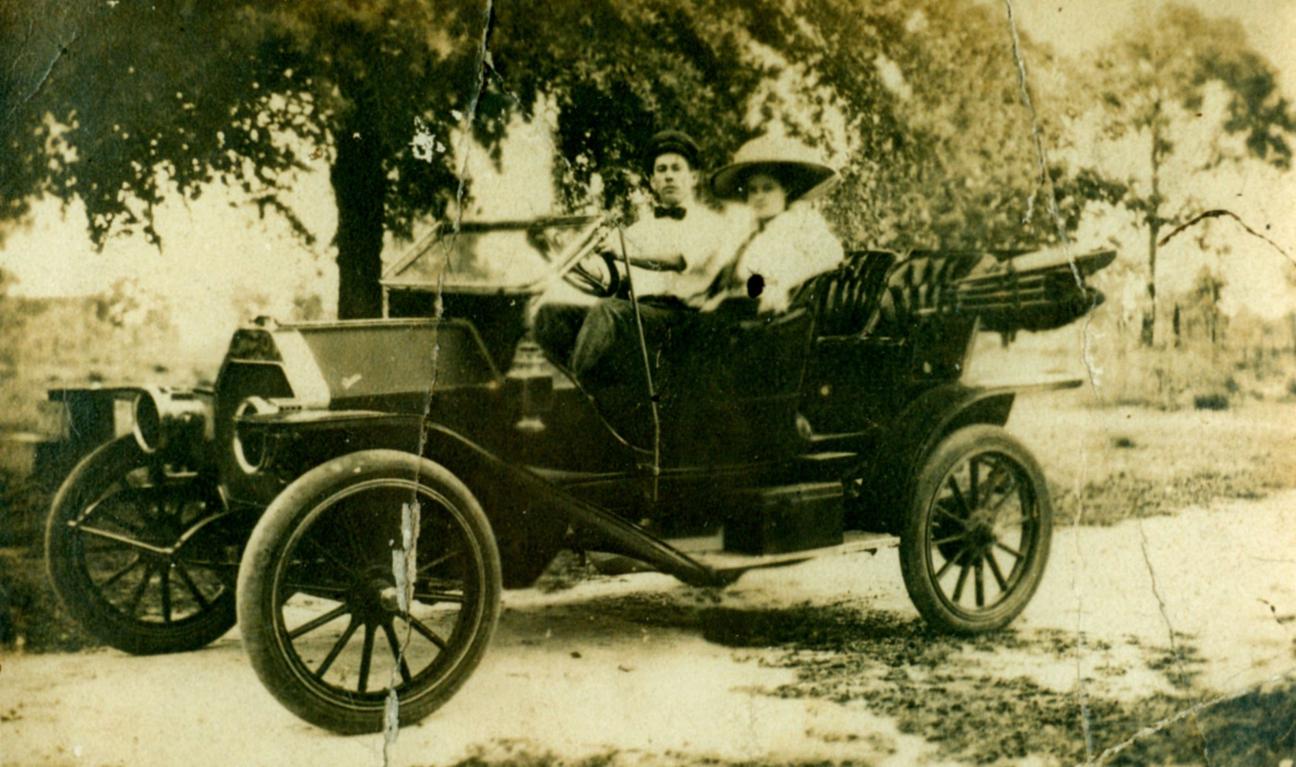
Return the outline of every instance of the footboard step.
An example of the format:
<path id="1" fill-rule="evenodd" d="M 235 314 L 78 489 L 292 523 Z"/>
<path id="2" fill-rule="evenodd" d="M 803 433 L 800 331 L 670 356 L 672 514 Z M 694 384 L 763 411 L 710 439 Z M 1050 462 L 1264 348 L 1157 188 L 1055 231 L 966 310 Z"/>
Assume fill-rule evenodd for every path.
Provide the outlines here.
<path id="1" fill-rule="evenodd" d="M 667 542 L 673 546 L 703 564 L 720 573 L 736 573 L 754 569 L 791 565 L 823 556 L 871 552 L 898 545 L 898 537 L 889 534 L 854 531 L 845 532 L 843 543 L 827 547 L 775 554 L 747 555 L 724 551 L 722 536 L 718 535 L 704 538 L 674 539 Z"/>

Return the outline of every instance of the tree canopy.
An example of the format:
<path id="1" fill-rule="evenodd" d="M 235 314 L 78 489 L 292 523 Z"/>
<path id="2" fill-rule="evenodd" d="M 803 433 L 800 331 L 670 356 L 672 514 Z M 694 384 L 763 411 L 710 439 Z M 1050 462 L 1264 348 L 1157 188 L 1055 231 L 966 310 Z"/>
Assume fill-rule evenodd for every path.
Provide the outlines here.
<path id="1" fill-rule="evenodd" d="M 1118 202 L 1138 217 L 1147 235 L 1147 309 L 1143 322 L 1142 340 L 1149 345 L 1155 341 L 1157 316 L 1157 259 L 1164 233 L 1188 223 L 1212 206 L 1195 189 L 1202 185 L 1183 183 L 1227 164 L 1251 159 L 1285 170 L 1291 166 L 1291 140 L 1296 133 L 1296 113 L 1280 91 L 1273 66 L 1250 47 L 1242 27 L 1235 21 L 1209 18 L 1194 9 L 1169 4 L 1146 16 L 1099 52 L 1089 73 L 1075 80 L 1081 93 L 1090 95 L 1089 107 L 1097 112 L 1106 139 L 1141 142 L 1142 167 L 1129 168 L 1119 181 L 1125 190 Z M 1208 101 L 1214 96 L 1222 102 L 1218 114 L 1210 114 Z M 1205 149 L 1190 139 L 1206 137 Z"/>
<path id="2" fill-rule="evenodd" d="M 451 162 L 419 162 L 407 150 L 414 117 L 464 109 L 477 69 L 477 49 L 463 41 L 485 25 L 459 3 L 401 2 L 295 2 L 274 3 L 164 1 L 153 3 L 57 3 L 31 8 L 27 28 L 40 30 L 40 41 L 25 44 L 54 51 L 36 96 L 15 107 L 27 117 L 6 127 L 10 153 L 26 163 L 15 197 L 41 192 L 84 202 L 91 237 L 100 244 L 113 228 L 157 239 L 151 212 L 168 192 L 195 199 L 213 182 L 241 191 L 249 203 L 284 214 L 305 237 L 290 205 L 294 173 L 304 170 L 308 152 L 328 158 L 337 204 L 341 316 L 367 316 L 377 312 L 377 284 L 383 227 L 405 232 L 416 215 L 440 214 L 456 179 Z M 449 126 L 440 119 L 428 122 L 448 138 Z"/>
<path id="3" fill-rule="evenodd" d="M 379 310 L 378 280 L 384 231 L 407 236 L 418 219 L 442 216 L 466 188 L 452 148 L 467 135 L 497 154 L 513 118 L 555 111 L 555 182 L 569 204 L 579 199 L 596 173 L 603 183 L 603 204 L 613 204 L 638 180 L 639 149 L 654 130 L 677 126 L 697 136 L 712 167 L 772 120 L 787 117 L 788 131 L 833 148 L 844 161 L 844 181 L 830 202 L 830 214 L 847 240 L 882 246 L 1020 246 L 1060 236 L 1039 201 L 1049 183 L 1058 190 L 1065 227 L 1074 227 L 1085 204 L 1108 191 L 1091 172 L 1053 163 L 1041 175 L 1031 131 L 1051 119 L 1024 109 L 1007 21 L 995 8 L 971 1 L 721 0 L 703 5 L 681 0 L 557 0 L 540 7 L 511 0 L 480 4 L 451 0 L 286 0 L 271 4 L 243 0 L 47 1 L 4 6 L 0 46 L 19 53 L 0 80 L 3 218 L 21 217 L 40 194 L 84 203 L 90 237 L 99 244 L 113 232 L 136 232 L 156 241 L 152 212 L 168 194 L 195 199 L 214 183 L 239 191 L 249 203 L 284 216 L 307 238 L 292 209 L 294 180 L 312 158 L 327 161 L 338 213 L 339 316 L 374 316 Z M 1034 62 L 1047 59 L 1026 41 Z"/>

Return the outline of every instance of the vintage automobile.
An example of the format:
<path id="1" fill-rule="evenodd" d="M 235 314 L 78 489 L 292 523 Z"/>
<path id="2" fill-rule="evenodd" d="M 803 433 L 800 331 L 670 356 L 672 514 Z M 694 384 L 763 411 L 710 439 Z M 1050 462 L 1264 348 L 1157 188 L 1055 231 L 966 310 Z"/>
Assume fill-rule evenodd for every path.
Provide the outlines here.
<path id="1" fill-rule="evenodd" d="M 46 543 L 51 580 L 68 611 L 103 641 L 131 653 L 198 649 L 237 623 L 259 678 L 286 707 L 309 722 L 343 734 L 381 730 L 389 712 L 405 725 L 423 718 L 450 699 L 482 659 L 497 621 L 502 589 L 531 585 L 562 548 L 623 558 L 697 586 L 725 586 L 747 570 L 898 544 L 904 583 L 921 617 L 942 630 L 970 633 L 998 630 L 1020 614 L 1038 585 L 1048 557 L 1052 520 L 1047 485 L 1036 460 L 1003 427 L 1020 387 L 978 387 L 961 382 L 976 332 L 1059 327 L 1087 313 L 1102 297 L 1084 279 L 1115 257 L 1110 251 L 1071 258 L 1056 253 L 856 252 L 838 269 L 802 285 L 789 312 L 773 318 L 739 310 L 720 314 L 687 359 L 658 366 L 642 348 L 627 351 L 644 365 L 624 392 L 587 391 L 529 338 L 528 318 L 536 299 L 561 284 L 591 296 L 634 295 L 611 218 L 568 217 L 443 226 L 384 274 L 384 319 L 292 324 L 263 320 L 237 330 L 211 390 L 117 389 L 114 395 L 135 399 L 133 433 L 100 446 L 73 469 L 53 501 Z"/>

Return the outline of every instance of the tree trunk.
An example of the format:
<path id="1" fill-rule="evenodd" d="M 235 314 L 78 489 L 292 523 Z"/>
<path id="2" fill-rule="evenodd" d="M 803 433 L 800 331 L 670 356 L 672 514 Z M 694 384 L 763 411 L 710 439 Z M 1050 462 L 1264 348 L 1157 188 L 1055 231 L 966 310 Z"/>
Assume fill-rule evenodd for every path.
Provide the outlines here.
<path id="1" fill-rule="evenodd" d="M 1161 102 L 1158 97 L 1150 125 L 1150 170 L 1151 192 L 1148 199 L 1148 211 L 1145 219 L 1148 227 L 1148 279 L 1147 283 L 1148 303 L 1147 312 L 1143 319 L 1141 341 L 1144 346 L 1153 347 L 1156 341 L 1157 307 L 1156 272 L 1158 249 L 1158 235 L 1163 222 L 1160 216 L 1162 201 L 1160 191 L 1160 172 L 1164 149 L 1162 144 L 1161 129 Z"/>
<path id="2" fill-rule="evenodd" d="M 356 101 L 351 117 L 335 137 L 337 154 L 330 175 L 338 213 L 338 221 L 335 239 L 339 277 L 338 319 L 374 318 L 381 315 L 381 255 L 383 243 L 385 180 L 382 164 L 382 151 L 377 130 L 371 127 L 376 117 L 362 101 Z"/>
<path id="3" fill-rule="evenodd" d="M 1146 313 L 1143 317 L 1141 339 L 1142 345 L 1150 347 L 1155 344 L 1155 331 L 1157 312 L 1156 270 L 1158 245 L 1157 240 L 1160 226 L 1158 217 L 1153 212 L 1148 223 L 1149 242 L 1148 247 L 1148 277 L 1146 286 L 1148 297 L 1148 305 Z"/>

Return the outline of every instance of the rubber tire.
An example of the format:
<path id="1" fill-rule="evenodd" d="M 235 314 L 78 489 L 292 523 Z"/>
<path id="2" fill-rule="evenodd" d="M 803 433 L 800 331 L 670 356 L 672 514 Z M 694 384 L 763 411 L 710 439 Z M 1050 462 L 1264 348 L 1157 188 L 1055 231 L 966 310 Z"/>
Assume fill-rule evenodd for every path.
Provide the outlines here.
<path id="1" fill-rule="evenodd" d="M 453 501 L 481 549 L 484 578 L 481 587 L 485 611 L 463 657 L 438 686 L 436 690 L 412 702 L 400 701 L 399 720 L 401 727 L 419 721 L 446 703 L 470 676 L 487 649 L 499 615 L 502 578 L 498 551 L 489 521 L 471 491 L 446 468 L 425 458 L 395 450 L 365 450 L 335 458 L 309 471 L 287 486 L 263 514 L 246 546 L 239 571 L 237 595 L 239 624 L 245 650 L 259 679 L 278 701 L 301 719 L 338 734 L 380 733 L 384 726 L 384 705 L 362 708 L 348 708 L 321 697 L 298 681 L 288 658 L 281 654 L 275 636 L 274 567 L 283 555 L 295 529 L 318 504 L 355 483 L 387 477 L 417 480 Z"/>
<path id="2" fill-rule="evenodd" d="M 131 654 L 148 655 L 196 650 L 219 638 L 236 624 L 234 589 L 228 587 L 207 610 L 170 627 L 129 620 L 100 597 L 97 589 L 89 580 L 78 558 L 74 532 L 66 523 L 78 516 L 85 503 L 122 476 L 147 464 L 149 460 L 131 436 L 125 436 L 100 446 L 77 464 L 56 493 L 46 525 L 45 550 L 47 571 L 57 597 L 69 614 L 93 636 L 108 645 Z"/>
<path id="3" fill-rule="evenodd" d="M 939 630 L 955 634 L 972 635 L 998 630 L 1008 625 L 1023 611 L 1039 585 L 1048 559 L 1052 527 L 1052 508 L 1043 471 L 1031 453 L 1017 440 L 999 426 L 979 424 L 958 429 L 944 438 L 930 454 L 915 478 L 909 506 L 900 535 L 900 561 L 905 586 L 914 605 L 928 624 Z M 947 472 L 976 452 L 996 452 L 1009 457 L 1023 469 L 1030 482 L 1039 510 L 1039 532 L 1037 546 L 1029 555 L 1026 574 L 1004 601 L 985 612 L 984 616 L 972 618 L 953 612 L 936 592 L 937 587 L 928 576 L 930 551 L 924 536 L 933 511 L 933 500 Z"/>

